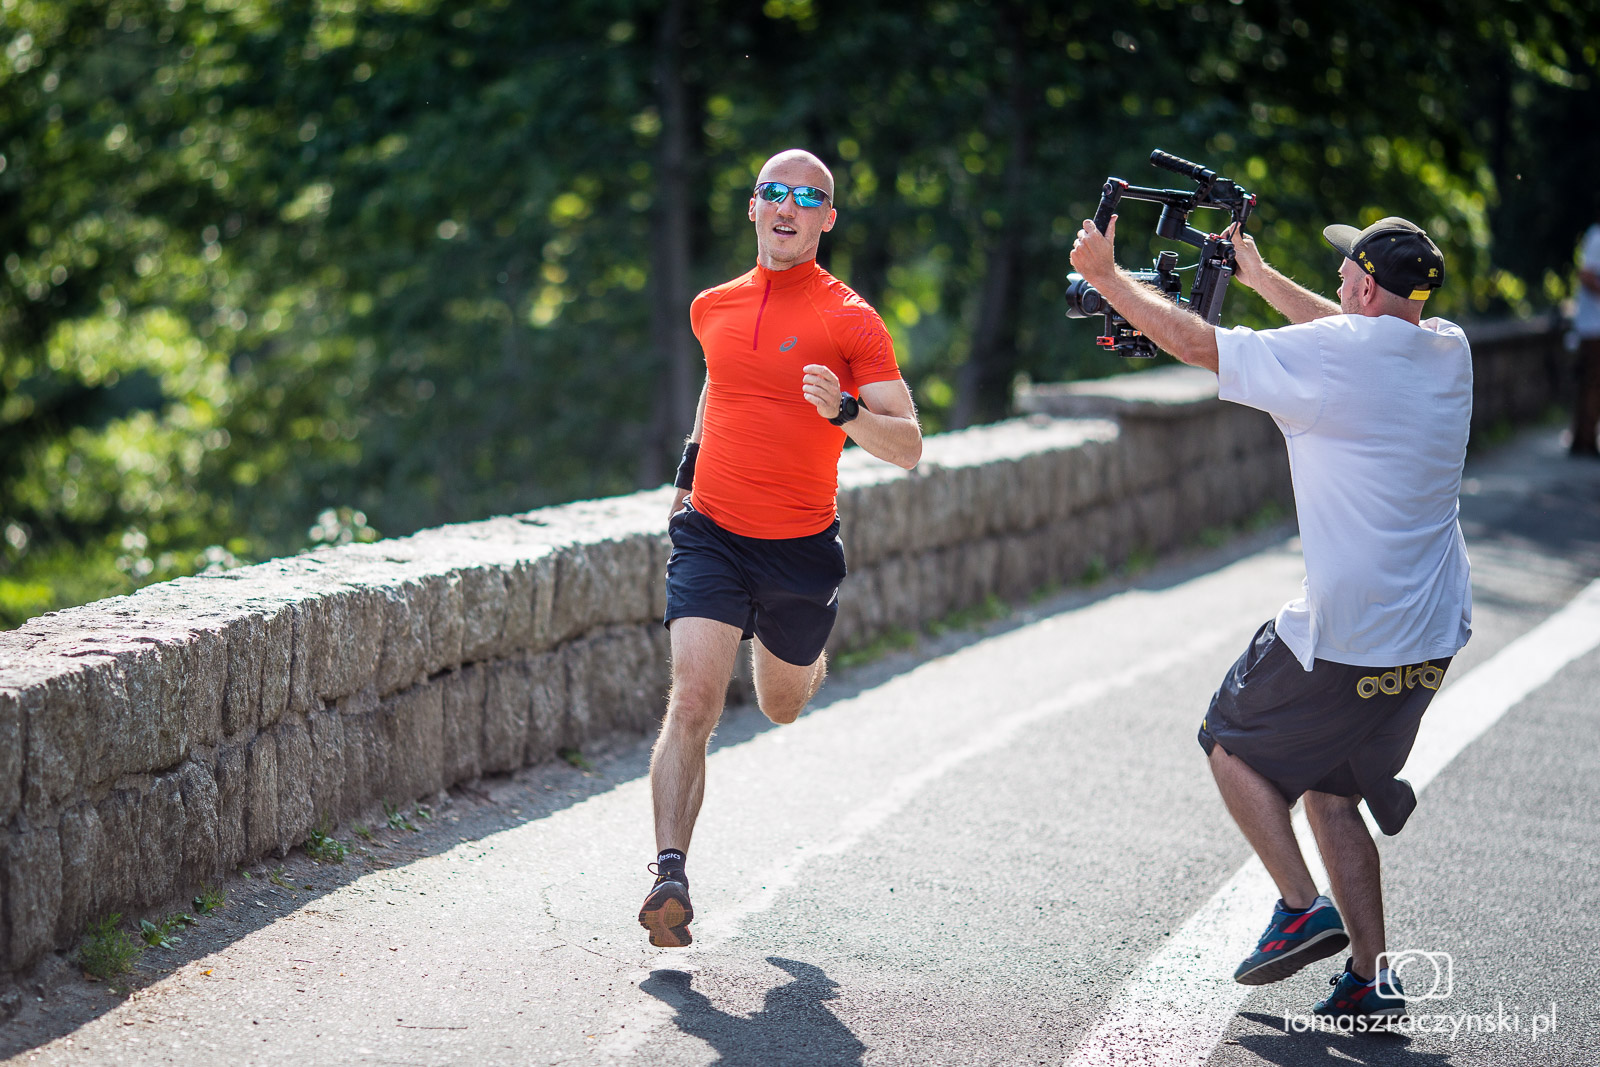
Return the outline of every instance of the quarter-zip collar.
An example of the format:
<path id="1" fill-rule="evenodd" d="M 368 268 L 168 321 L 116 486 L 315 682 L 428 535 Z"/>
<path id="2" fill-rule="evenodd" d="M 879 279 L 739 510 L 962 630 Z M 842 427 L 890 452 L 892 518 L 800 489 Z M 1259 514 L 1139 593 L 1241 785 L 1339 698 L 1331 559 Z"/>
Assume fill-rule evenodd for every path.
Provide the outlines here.
<path id="1" fill-rule="evenodd" d="M 797 287 L 815 277 L 819 269 L 814 258 L 781 271 L 772 270 L 757 263 L 753 282 L 762 294 L 752 333 L 751 351 L 759 350 L 761 325 L 767 305 L 773 291 Z"/>
<path id="2" fill-rule="evenodd" d="M 781 289 L 803 284 L 818 273 L 819 268 L 815 258 L 783 270 L 772 270 L 759 264 L 755 267 L 757 285 L 773 289 Z"/>

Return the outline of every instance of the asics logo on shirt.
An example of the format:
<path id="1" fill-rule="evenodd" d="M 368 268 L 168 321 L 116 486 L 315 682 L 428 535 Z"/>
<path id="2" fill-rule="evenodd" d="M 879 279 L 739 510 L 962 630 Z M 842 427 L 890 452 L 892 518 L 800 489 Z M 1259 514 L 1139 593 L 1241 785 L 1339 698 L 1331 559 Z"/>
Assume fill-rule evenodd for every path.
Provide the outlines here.
<path id="1" fill-rule="evenodd" d="M 790 336 L 779 345 L 779 352 L 786 352 L 792 349 L 798 342 L 798 336 Z"/>

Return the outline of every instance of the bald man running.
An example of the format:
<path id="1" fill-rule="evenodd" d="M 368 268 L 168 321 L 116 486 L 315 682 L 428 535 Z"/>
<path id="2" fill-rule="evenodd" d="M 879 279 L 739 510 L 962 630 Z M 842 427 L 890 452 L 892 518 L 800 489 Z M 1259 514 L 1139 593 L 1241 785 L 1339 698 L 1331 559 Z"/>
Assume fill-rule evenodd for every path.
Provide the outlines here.
<path id="1" fill-rule="evenodd" d="M 826 665 L 824 646 L 836 617 L 839 587 L 846 573 L 836 506 L 838 460 L 847 437 L 875 456 L 910 470 L 921 458 L 922 434 L 888 334 L 875 309 L 815 263 L 820 237 L 836 223 L 833 175 L 816 155 L 793 148 L 771 157 L 761 169 L 747 209 L 756 232 L 757 266 L 739 277 L 701 293 L 691 305 L 691 323 L 706 357 L 707 377 L 678 476 L 668 527 L 674 547 L 667 568 L 667 612 L 671 649 L 671 693 L 650 769 L 658 859 L 650 866 L 657 877 L 638 916 L 656 947 L 684 947 L 691 943 L 686 855 L 703 796 L 707 745 L 721 714 L 741 639 L 750 639 L 757 704 L 774 724 L 792 723 L 823 682 Z"/>

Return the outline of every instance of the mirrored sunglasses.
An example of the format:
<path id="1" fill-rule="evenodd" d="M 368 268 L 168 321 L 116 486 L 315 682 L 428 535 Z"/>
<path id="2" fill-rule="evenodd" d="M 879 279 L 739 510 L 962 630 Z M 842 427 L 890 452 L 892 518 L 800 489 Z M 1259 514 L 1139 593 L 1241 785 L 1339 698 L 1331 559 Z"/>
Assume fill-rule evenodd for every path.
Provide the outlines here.
<path id="1" fill-rule="evenodd" d="M 771 203 L 781 204 L 792 191 L 797 204 L 803 207 L 812 208 L 821 206 L 829 200 L 829 194 L 820 188 L 808 186 L 791 186 L 777 181 L 767 181 L 755 186 L 754 194 Z"/>

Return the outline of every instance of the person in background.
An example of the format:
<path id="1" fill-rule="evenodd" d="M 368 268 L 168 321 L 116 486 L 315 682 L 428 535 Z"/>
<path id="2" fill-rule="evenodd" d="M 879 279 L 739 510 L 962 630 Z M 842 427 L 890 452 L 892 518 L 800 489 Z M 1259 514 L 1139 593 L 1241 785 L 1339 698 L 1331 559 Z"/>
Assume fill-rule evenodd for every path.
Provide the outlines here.
<path id="1" fill-rule="evenodd" d="M 1600 422 L 1600 198 L 1597 198 L 1595 220 L 1584 234 L 1579 247 L 1579 267 L 1574 324 L 1579 340 L 1578 377 L 1570 451 L 1573 456 L 1600 457 L 1600 442 L 1596 441 Z"/>

